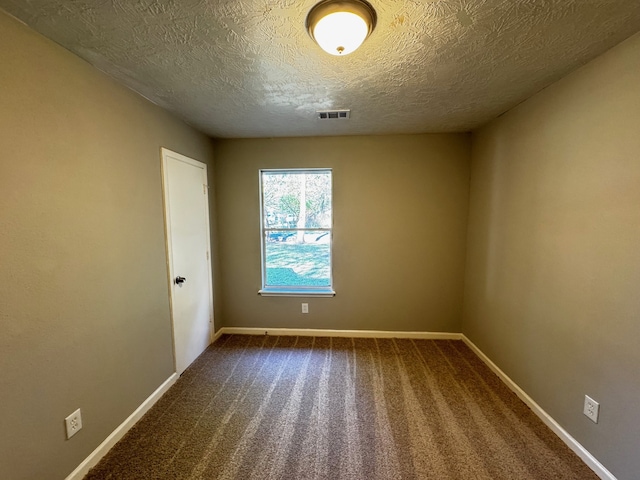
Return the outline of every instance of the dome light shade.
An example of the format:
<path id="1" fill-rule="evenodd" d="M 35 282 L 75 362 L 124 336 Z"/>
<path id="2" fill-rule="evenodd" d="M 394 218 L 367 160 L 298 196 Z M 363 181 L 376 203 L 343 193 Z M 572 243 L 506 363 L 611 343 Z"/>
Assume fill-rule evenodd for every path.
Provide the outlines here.
<path id="1" fill-rule="evenodd" d="M 359 47 L 374 29 L 376 22 L 376 13 L 369 3 L 362 0 L 325 0 L 314 6 L 309 12 L 306 22 L 306 26 L 310 36 L 314 39 L 323 50 L 332 55 L 343 56 L 353 52 Z"/>

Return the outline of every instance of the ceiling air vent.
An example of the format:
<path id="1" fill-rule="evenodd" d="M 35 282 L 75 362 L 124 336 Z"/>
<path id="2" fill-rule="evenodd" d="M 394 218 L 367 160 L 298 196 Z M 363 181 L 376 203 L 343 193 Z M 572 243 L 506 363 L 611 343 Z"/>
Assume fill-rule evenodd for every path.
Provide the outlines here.
<path id="1" fill-rule="evenodd" d="M 345 109 L 343 110 L 325 110 L 317 111 L 318 118 L 323 120 L 328 119 L 350 119 L 350 109 Z"/>

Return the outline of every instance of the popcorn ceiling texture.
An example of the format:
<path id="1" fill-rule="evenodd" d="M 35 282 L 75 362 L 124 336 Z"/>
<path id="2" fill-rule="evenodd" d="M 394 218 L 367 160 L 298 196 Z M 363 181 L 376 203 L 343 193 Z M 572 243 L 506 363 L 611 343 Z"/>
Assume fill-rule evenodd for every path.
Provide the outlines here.
<path id="1" fill-rule="evenodd" d="M 640 30 L 640 2 L 635 0 L 370 0 L 378 15 L 377 29 L 359 50 L 346 57 L 335 57 L 322 52 L 305 31 L 305 17 L 316 0 L 0 0 L 0 7 L 126 85 L 210 135 L 218 138 L 374 134 L 467 131 L 483 124 Z M 351 120 L 317 121 L 316 109 L 350 108 Z"/>

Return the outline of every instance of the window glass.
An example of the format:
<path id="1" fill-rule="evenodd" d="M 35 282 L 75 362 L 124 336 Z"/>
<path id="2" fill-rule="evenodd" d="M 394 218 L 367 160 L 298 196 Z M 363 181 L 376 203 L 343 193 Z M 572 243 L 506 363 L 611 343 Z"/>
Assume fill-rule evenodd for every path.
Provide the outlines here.
<path id="1" fill-rule="evenodd" d="M 312 170 L 261 170 L 260 175 L 262 206 L 262 250 L 263 290 L 285 291 L 290 290 L 304 290 L 312 294 L 314 290 L 325 291 L 330 290 L 332 285 L 331 267 L 332 219 L 332 172 L 326 168 Z"/>

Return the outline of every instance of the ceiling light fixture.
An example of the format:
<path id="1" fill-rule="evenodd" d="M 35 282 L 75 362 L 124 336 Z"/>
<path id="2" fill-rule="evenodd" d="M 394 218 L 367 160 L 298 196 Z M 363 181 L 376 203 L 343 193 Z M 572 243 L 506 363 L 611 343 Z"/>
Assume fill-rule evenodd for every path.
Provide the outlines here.
<path id="1" fill-rule="evenodd" d="M 344 56 L 356 50 L 372 32 L 375 27 L 377 18 L 375 10 L 369 3 L 363 0 L 323 0 L 312 8 L 307 15 L 306 27 L 312 39 L 327 53 L 338 56 Z"/>

